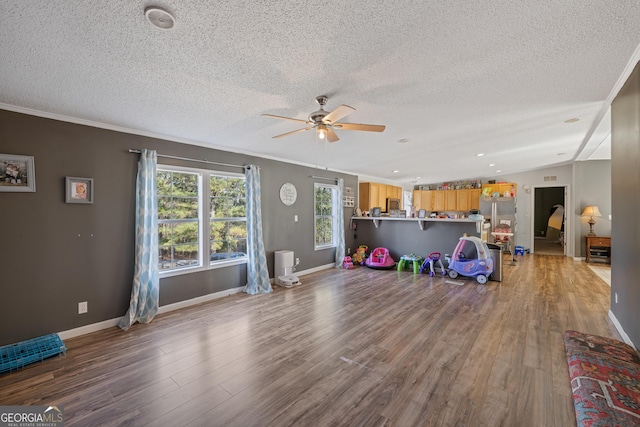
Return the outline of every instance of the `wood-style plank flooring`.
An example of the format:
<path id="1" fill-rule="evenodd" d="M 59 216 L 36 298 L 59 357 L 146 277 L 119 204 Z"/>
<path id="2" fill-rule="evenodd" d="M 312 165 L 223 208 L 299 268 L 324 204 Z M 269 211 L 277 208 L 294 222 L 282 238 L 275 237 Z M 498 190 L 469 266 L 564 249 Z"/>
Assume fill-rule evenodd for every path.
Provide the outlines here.
<path id="1" fill-rule="evenodd" d="M 480 285 L 469 279 L 461 286 L 445 283 L 444 277 L 357 268 L 353 270 L 330 269 L 300 278 L 303 285 L 289 289 L 276 287 L 272 294 L 253 296 L 241 294 L 158 316 L 150 325 L 136 325 L 126 333 L 114 328 L 67 340 L 68 354 L 0 377 L 0 405 L 63 405 L 67 426 L 358 426 L 567 426 L 576 425 L 561 333 L 573 329 L 619 338 L 608 316 L 610 288 L 583 263 L 567 257 L 527 255 L 513 265 L 505 257 L 504 282 Z"/>

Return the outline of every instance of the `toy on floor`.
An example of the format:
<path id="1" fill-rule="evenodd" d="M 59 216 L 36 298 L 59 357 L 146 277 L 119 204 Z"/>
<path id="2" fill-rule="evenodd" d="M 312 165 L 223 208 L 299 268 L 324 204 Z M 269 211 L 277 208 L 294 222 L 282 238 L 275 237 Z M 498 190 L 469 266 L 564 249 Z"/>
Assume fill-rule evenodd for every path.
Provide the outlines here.
<path id="1" fill-rule="evenodd" d="M 437 262 L 442 273 L 442 275 L 446 275 L 447 273 L 445 269 L 441 260 L 441 252 L 431 252 L 428 256 L 424 261 L 419 271 L 420 275 L 428 266 L 430 271 L 429 274 L 431 276 L 435 276 L 434 265 Z"/>
<path id="2" fill-rule="evenodd" d="M 368 258 L 366 259 L 365 264 L 368 267 L 376 269 L 392 269 L 395 265 L 395 261 L 391 257 L 387 248 L 378 247 L 373 250 Z"/>
<path id="3" fill-rule="evenodd" d="M 454 279 L 460 275 L 464 276 L 475 277 L 478 283 L 483 284 L 487 282 L 489 276 L 493 271 L 493 260 L 490 256 L 489 250 L 486 243 L 477 237 L 466 235 L 460 238 L 449 263 L 449 277 Z"/>
<path id="4" fill-rule="evenodd" d="M 352 257 L 348 256 L 345 256 L 343 260 L 343 268 L 346 269 L 353 269 L 354 267 L 352 260 Z"/>
<path id="5" fill-rule="evenodd" d="M 357 264 L 364 265 L 365 260 L 367 257 L 366 253 L 368 250 L 368 246 L 364 245 L 360 245 L 352 256 L 352 258 L 353 262 Z"/>
<path id="6" fill-rule="evenodd" d="M 420 270 L 420 266 L 422 263 L 422 257 L 417 256 L 413 254 L 403 255 L 400 260 L 398 264 L 398 271 L 403 271 L 406 263 L 411 263 L 412 265 L 414 274 L 418 274 Z"/>

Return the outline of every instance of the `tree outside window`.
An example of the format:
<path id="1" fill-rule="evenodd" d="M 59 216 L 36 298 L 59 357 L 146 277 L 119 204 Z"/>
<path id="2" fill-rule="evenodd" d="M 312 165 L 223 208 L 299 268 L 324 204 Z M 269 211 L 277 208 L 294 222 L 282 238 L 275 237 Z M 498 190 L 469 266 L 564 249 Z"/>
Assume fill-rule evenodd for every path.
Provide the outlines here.
<path id="1" fill-rule="evenodd" d="M 211 266 L 231 260 L 246 259 L 247 243 L 245 180 L 243 176 L 233 176 L 199 170 L 173 170 L 158 167 L 157 175 L 158 195 L 159 250 L 159 271 L 176 271 L 189 268 Z M 209 221 L 202 222 L 200 218 L 209 218 Z"/>
<path id="2" fill-rule="evenodd" d="M 320 184 L 316 183 L 314 188 L 315 192 L 314 214 L 315 216 L 315 248 L 318 249 L 335 246 L 334 235 L 336 216 L 336 209 L 337 187 L 333 185 Z"/>

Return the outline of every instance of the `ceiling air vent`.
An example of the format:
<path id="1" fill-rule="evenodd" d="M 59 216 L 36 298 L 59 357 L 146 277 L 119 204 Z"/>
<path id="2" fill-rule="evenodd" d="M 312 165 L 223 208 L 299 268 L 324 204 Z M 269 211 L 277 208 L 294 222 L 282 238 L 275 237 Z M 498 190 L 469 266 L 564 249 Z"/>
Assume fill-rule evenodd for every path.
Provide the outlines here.
<path id="1" fill-rule="evenodd" d="M 557 176 L 545 176 L 544 179 L 545 182 L 550 181 L 557 181 Z"/>

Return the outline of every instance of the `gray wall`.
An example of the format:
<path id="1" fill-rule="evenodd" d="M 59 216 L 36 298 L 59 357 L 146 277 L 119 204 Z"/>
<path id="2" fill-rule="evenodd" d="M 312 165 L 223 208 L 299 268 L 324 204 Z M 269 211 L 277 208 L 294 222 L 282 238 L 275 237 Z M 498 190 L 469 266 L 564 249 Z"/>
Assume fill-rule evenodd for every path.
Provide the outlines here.
<path id="1" fill-rule="evenodd" d="M 640 264 L 637 259 L 640 254 L 640 230 L 638 217 L 640 210 L 640 66 L 636 65 L 634 70 L 612 104 L 612 158 L 611 162 L 612 180 L 612 202 L 613 222 L 611 231 L 612 241 L 612 255 L 611 311 L 636 347 L 640 346 Z M 616 304 L 616 294 L 619 300 Z"/>
<path id="2" fill-rule="evenodd" d="M 430 252 L 440 252 L 444 256 L 452 253 L 460 238 L 465 233 L 475 236 L 481 236 L 476 230 L 476 223 L 456 222 L 426 222 L 422 231 L 414 220 L 399 221 L 380 221 L 379 228 L 375 228 L 372 220 L 354 220 L 358 227 L 353 231 L 357 245 L 367 245 L 371 251 L 377 247 L 384 247 L 388 249 L 392 258 L 397 261 L 403 255 L 412 253 L 425 258 Z M 353 246 L 352 252 L 356 250 Z"/>
<path id="3" fill-rule="evenodd" d="M 575 181 L 575 189 L 574 193 L 576 222 L 574 223 L 576 256 L 586 257 L 586 236 L 589 232 L 588 218 L 579 217 L 586 206 L 597 205 L 603 217 L 594 217 L 595 222 L 594 229 L 595 234 L 599 236 L 611 236 L 612 222 L 608 217 L 612 212 L 612 191 L 611 187 L 612 173 L 610 160 L 596 160 L 576 162 L 574 167 Z"/>
<path id="4" fill-rule="evenodd" d="M 313 231 L 313 180 L 310 176 L 343 177 L 346 186 L 358 188 L 358 177 L 245 155 L 69 123 L 0 110 L 0 153 L 35 156 L 36 193 L 0 193 L 1 215 L 0 228 L 3 244 L 0 259 L 0 345 L 16 342 L 49 333 L 67 330 L 123 316 L 128 308 L 133 272 L 135 183 L 138 155 L 127 153 L 130 148 L 150 148 L 164 154 L 235 164 L 257 164 L 261 169 L 261 176 L 264 240 L 271 278 L 273 275 L 273 251 L 284 249 L 293 250 L 301 262 L 297 270 L 305 270 L 333 263 L 335 250 L 315 251 Z M 165 305 L 246 285 L 246 265 L 241 265 L 160 279 L 160 304 Z M 93 205 L 64 204 L 64 176 L 90 177 L 95 179 L 95 201 Z M 292 182 L 298 189 L 298 199 L 293 206 L 286 206 L 279 201 L 279 188 L 285 182 Z M 200 163 L 188 163 L 159 158 L 159 163 L 225 170 Z M 76 314 L 79 301 L 88 301 L 89 313 L 82 315 Z M 353 209 L 345 208 L 345 230 Z M 353 240 L 347 232 L 346 245 L 354 248 Z M 226 169 L 237 173 L 241 169 Z M 299 221 L 293 222 L 297 213 Z"/>

